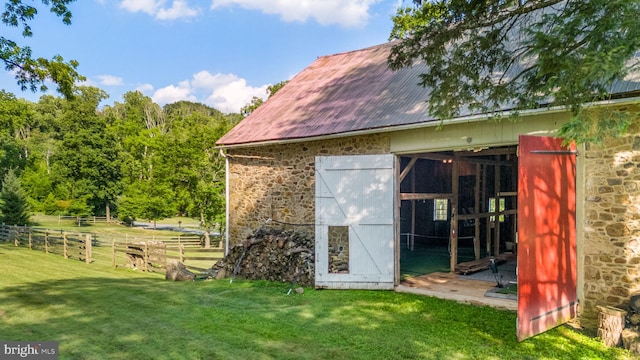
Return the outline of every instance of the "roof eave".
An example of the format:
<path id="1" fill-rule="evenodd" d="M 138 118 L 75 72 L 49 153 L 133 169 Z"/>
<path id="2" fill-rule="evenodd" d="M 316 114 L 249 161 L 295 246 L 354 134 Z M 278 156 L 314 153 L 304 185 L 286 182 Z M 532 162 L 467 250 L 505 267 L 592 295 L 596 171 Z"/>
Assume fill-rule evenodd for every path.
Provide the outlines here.
<path id="1" fill-rule="evenodd" d="M 260 141 L 216 146 L 215 149 L 225 150 L 229 149 L 257 147 L 314 141 L 327 140 L 339 138 L 377 134 L 392 131 L 400 131 L 440 126 L 441 122 L 437 120 L 429 120 L 427 121 L 403 125 L 397 125 L 368 129 L 306 137 Z M 536 115 L 558 113 L 567 111 L 566 106 L 556 106 L 554 107 L 547 107 L 525 110 L 509 110 L 488 114 L 479 114 L 450 119 L 443 122 L 445 125 L 477 122 L 484 121 L 498 117 L 504 117 L 511 116 L 515 114 L 519 116 L 532 116 Z M 597 107 L 614 105 L 618 106 L 636 103 L 640 102 L 640 94 L 634 93 L 632 97 L 625 97 L 614 99 L 594 102 L 585 104 L 585 107 Z"/>

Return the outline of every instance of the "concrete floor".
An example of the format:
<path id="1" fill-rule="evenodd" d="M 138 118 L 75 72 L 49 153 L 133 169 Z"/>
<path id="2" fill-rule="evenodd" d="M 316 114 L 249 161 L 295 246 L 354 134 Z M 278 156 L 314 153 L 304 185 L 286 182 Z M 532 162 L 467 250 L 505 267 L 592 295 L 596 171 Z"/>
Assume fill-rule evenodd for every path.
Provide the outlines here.
<path id="1" fill-rule="evenodd" d="M 513 259 L 508 261 L 497 266 L 498 272 L 499 273 L 495 274 L 489 270 L 482 271 L 466 275 L 458 275 L 464 279 L 469 279 L 489 281 L 497 285 L 497 281 L 498 282 L 503 285 L 512 284 L 517 282 L 516 269 L 517 263 L 515 259 Z"/>
<path id="2" fill-rule="evenodd" d="M 496 289 L 498 280 L 502 285 L 515 284 L 516 280 L 516 261 L 509 261 L 498 265 L 498 273 L 494 274 L 491 270 L 487 270 L 465 275 L 459 275 L 452 273 L 448 273 L 438 272 L 410 278 L 404 281 L 396 287 L 396 291 L 423 295 L 452 300 L 475 305 L 485 305 L 513 311 L 517 311 L 517 302 L 513 296 L 500 296 L 496 297 L 491 294 L 488 297 L 486 294 Z"/>

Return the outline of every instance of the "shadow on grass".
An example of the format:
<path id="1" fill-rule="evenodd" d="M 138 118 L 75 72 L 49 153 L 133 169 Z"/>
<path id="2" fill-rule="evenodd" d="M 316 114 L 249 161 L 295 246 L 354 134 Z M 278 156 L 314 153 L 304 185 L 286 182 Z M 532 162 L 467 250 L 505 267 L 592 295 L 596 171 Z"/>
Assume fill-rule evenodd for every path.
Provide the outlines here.
<path id="1" fill-rule="evenodd" d="M 371 359 L 556 359 L 560 358 L 591 359 L 625 359 L 621 352 L 605 349 L 596 342 L 565 328 L 560 328 L 522 343 L 517 342 L 515 332 L 515 314 L 484 307 L 475 307 L 422 296 L 378 291 L 344 291 L 307 289 L 304 294 L 286 295 L 288 284 L 239 281 L 230 284 L 228 280 L 182 283 L 167 282 L 157 278 L 141 278 L 121 279 L 89 277 L 28 283 L 23 285 L 3 288 L 0 294 L 0 339 L 7 340 L 59 341 L 61 359 Z"/>

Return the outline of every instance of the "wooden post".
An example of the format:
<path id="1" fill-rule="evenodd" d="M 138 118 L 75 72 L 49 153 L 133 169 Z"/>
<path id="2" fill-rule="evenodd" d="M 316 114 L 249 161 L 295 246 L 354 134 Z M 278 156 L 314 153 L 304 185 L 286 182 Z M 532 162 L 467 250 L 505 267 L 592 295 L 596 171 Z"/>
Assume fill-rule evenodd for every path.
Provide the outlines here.
<path id="1" fill-rule="evenodd" d="M 458 201 L 459 193 L 459 160 L 456 158 L 452 165 L 452 188 L 451 209 L 452 216 L 451 214 L 450 249 L 450 271 L 452 274 L 455 270 L 458 260 L 458 208 L 459 199 Z"/>
<path id="2" fill-rule="evenodd" d="M 112 267 L 115 268 L 116 268 L 116 247 L 115 240 L 112 240 Z"/>
<path id="3" fill-rule="evenodd" d="M 205 229 L 204 234 L 204 248 L 207 249 L 211 248 L 211 244 L 210 233 L 209 231 Z"/>
<path id="4" fill-rule="evenodd" d="M 149 251 L 148 243 L 146 240 L 144 243 L 144 252 L 143 256 L 144 266 L 143 264 L 144 271 L 146 271 L 148 272 Z"/>
<path id="5" fill-rule="evenodd" d="M 501 164 L 500 155 L 496 155 L 495 175 L 494 182 L 494 196 L 495 200 L 494 215 L 494 248 L 493 255 L 498 257 L 500 248 L 500 225 L 501 227 L 500 219 L 500 198 L 499 196 L 501 188 Z"/>
<path id="6" fill-rule="evenodd" d="M 68 243 L 67 234 L 65 231 L 63 234 L 63 255 L 65 259 L 68 259 Z"/>
<path id="7" fill-rule="evenodd" d="M 19 244 L 18 229 L 16 225 L 14 225 L 14 226 L 14 246 L 18 247 L 20 243 Z"/>
<path id="8" fill-rule="evenodd" d="M 32 250 L 33 242 L 32 237 L 33 237 L 32 233 L 33 235 L 31 228 L 28 235 L 28 246 L 30 250 Z"/>
<path id="9" fill-rule="evenodd" d="M 474 189 L 474 212 L 476 217 L 474 219 L 474 249 L 475 259 L 479 260 L 481 256 L 480 251 L 480 238 L 481 240 L 480 231 L 480 216 L 479 218 L 480 210 L 480 184 L 481 168 L 481 164 L 477 163 L 476 166 L 476 179 Z"/>
<path id="10" fill-rule="evenodd" d="M 90 234 L 86 234 L 85 239 L 85 260 L 87 264 L 90 264 L 92 260 L 92 239 Z"/>
<path id="11" fill-rule="evenodd" d="M 48 253 L 49 251 L 49 232 L 47 231 L 45 231 L 45 252 Z"/>
<path id="12" fill-rule="evenodd" d="M 621 309 L 610 306 L 596 306 L 599 311 L 598 318 L 598 329 L 597 334 L 599 338 L 603 340 L 604 344 L 609 347 L 616 347 L 620 345 L 622 340 L 622 334 L 625 324 L 625 317 L 627 312 Z"/>
<path id="13" fill-rule="evenodd" d="M 488 213 L 489 197 L 489 190 L 487 182 L 488 169 L 488 165 L 483 165 L 482 178 L 482 184 L 483 184 L 481 200 L 481 211 L 484 213 Z M 491 256 L 491 243 L 492 237 L 490 216 L 485 217 L 486 224 L 485 229 L 486 235 L 486 250 L 487 256 Z"/>
<path id="14" fill-rule="evenodd" d="M 184 264 L 185 260 L 184 244 L 179 244 L 180 262 Z"/>

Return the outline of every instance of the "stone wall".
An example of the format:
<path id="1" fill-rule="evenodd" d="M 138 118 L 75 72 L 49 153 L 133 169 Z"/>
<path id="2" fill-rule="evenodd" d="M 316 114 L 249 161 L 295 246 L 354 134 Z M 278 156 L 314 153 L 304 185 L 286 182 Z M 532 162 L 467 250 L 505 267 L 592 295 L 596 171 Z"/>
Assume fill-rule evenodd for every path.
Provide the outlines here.
<path id="1" fill-rule="evenodd" d="M 629 132 L 629 136 L 609 141 L 600 147 L 588 143 L 584 157 L 586 178 L 585 183 L 584 280 L 584 297 L 581 304 L 581 324 L 588 328 L 595 328 L 597 324 L 597 312 L 596 305 L 627 306 L 631 295 L 640 291 L 640 129 L 637 127 Z"/>
<path id="2" fill-rule="evenodd" d="M 315 157 L 333 155 L 382 154 L 389 153 L 390 143 L 388 136 L 383 134 L 372 135 L 281 145 L 273 145 L 239 149 L 229 149 L 227 155 L 229 163 L 229 240 L 231 246 L 239 243 L 253 233 L 269 219 L 276 220 L 270 223 L 278 225 L 282 223 L 299 224 L 308 224 L 300 226 L 292 226 L 296 231 L 305 232 L 313 236 L 315 215 Z"/>

